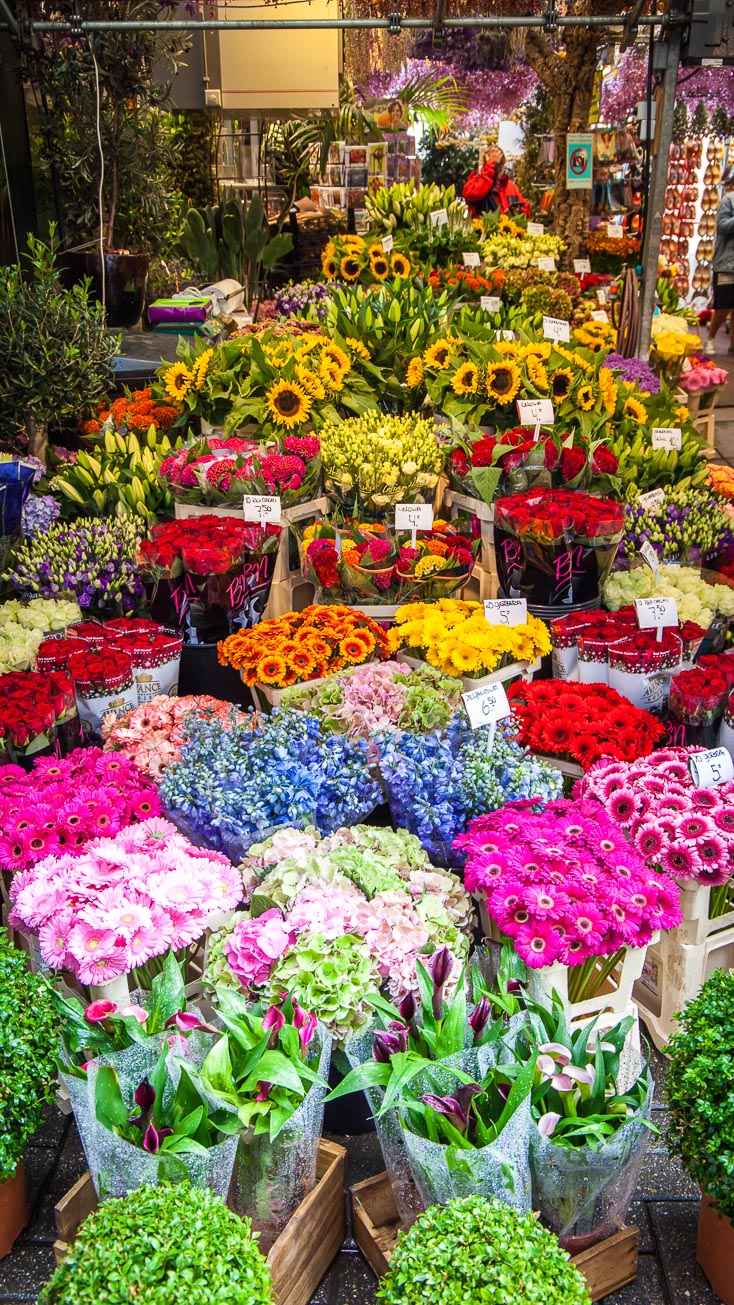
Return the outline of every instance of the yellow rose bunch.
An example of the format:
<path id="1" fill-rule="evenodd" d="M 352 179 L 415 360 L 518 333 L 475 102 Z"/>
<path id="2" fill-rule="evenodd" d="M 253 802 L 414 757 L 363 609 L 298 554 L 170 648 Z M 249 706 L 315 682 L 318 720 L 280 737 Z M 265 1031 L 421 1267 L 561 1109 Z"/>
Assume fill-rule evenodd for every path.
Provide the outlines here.
<path id="1" fill-rule="evenodd" d="M 412 603 L 397 610 L 394 625 L 388 633 L 388 643 L 391 654 L 403 649 L 447 674 L 480 678 L 515 662 L 527 662 L 549 653 L 551 645 L 548 629 L 542 621 L 529 614 L 526 623 L 512 627 L 492 625 L 485 619 L 483 604 L 453 599 L 440 599 L 434 603 Z"/>

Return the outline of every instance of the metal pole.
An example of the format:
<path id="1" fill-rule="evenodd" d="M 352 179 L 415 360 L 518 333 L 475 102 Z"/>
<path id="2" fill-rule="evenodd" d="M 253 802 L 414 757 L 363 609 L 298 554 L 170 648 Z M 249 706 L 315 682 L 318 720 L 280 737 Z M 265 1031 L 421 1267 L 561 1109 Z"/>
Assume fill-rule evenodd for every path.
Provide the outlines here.
<path id="1" fill-rule="evenodd" d="M 226 31 L 247 30 L 333 30 L 388 29 L 392 27 L 391 19 L 376 18 L 354 19 L 335 18 L 331 19 L 185 20 L 122 20 L 118 21 L 82 20 L 77 22 L 57 21 L 33 21 L 29 26 L 34 33 L 51 32 L 65 32 L 76 34 L 99 31 L 164 32 Z M 544 17 L 515 16 L 509 17 L 470 17 L 444 19 L 444 28 L 506 29 L 511 28 L 545 28 Z M 627 16 L 590 16 L 584 17 L 560 16 L 553 21 L 559 28 L 570 27 L 600 28 L 625 27 Z M 400 17 L 400 29 L 433 29 L 433 19 Z M 642 16 L 639 20 L 639 26 L 660 26 L 666 21 L 664 17 Z"/>
<path id="2" fill-rule="evenodd" d="M 661 236 L 669 154 L 672 141 L 673 120 L 682 41 L 682 27 L 674 24 L 667 34 L 667 57 L 663 81 L 663 104 L 658 116 L 657 135 L 657 151 L 655 156 L 647 211 L 645 220 L 642 291 L 640 309 L 640 327 L 637 354 L 640 359 L 648 359 L 657 276 L 657 267 Z"/>

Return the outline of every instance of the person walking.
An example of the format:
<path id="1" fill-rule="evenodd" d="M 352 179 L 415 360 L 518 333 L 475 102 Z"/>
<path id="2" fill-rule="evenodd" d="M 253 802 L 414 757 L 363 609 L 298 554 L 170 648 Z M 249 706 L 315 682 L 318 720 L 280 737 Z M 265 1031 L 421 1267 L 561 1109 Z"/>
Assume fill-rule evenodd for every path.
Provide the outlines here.
<path id="1" fill-rule="evenodd" d="M 716 228 L 716 240 L 712 264 L 713 290 L 713 311 L 709 326 L 708 336 L 703 351 L 708 355 L 715 355 L 715 340 L 717 333 L 727 317 L 731 318 L 729 354 L 734 353 L 734 167 L 726 171 L 723 181 L 723 195 L 717 211 Z"/>
<path id="2" fill-rule="evenodd" d="M 496 145 L 491 148 L 487 157 L 479 172 L 471 171 L 462 193 L 463 197 L 474 218 L 484 212 L 499 211 L 503 213 L 521 212 L 525 217 L 530 218 L 530 206 L 516 185 L 506 173 L 506 160 L 504 152 Z"/>

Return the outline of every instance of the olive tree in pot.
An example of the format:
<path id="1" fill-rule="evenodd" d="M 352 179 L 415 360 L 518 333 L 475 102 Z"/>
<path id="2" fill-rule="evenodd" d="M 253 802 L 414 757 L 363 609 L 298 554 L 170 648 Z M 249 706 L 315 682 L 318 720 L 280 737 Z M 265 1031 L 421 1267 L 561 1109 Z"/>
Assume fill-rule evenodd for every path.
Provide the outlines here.
<path id="1" fill-rule="evenodd" d="M 6 429 L 13 432 L 26 451 L 45 460 L 49 422 L 65 417 L 77 418 L 106 393 L 110 382 L 110 364 L 119 347 L 119 340 L 106 330 L 102 306 L 90 300 L 88 281 L 66 289 L 62 286 L 55 256 L 55 232 L 52 226 L 50 246 L 30 236 L 28 245 L 26 277 L 17 265 L 0 268 L 0 405 Z"/>
<path id="2" fill-rule="evenodd" d="M 734 1075 L 734 973 L 719 970 L 707 980 L 696 997 L 685 1005 L 678 1030 L 665 1048 L 671 1058 L 666 1088 L 670 1115 L 667 1136 L 671 1149 L 679 1154 L 686 1169 L 702 1188 L 702 1199 L 698 1225 L 697 1259 L 715 1292 L 726 1305 L 734 1305 Z"/>
<path id="3" fill-rule="evenodd" d="M 0 930 L 0 1142 L 0 1258 L 8 1255 L 16 1239 L 29 1220 L 29 1215 L 23 1159 L 27 1142 L 40 1127 L 44 1102 L 51 1099 L 56 1080 L 56 1050 L 59 1042 L 56 1019 L 48 991 L 41 979 L 28 971 L 25 954 L 8 944 L 4 930 Z"/>
<path id="4" fill-rule="evenodd" d="M 67 32 L 43 33 L 26 61 L 29 80 L 38 91 L 40 124 L 39 153 L 41 165 L 52 179 L 63 212 L 66 252 L 64 260 L 70 283 L 90 275 L 96 297 L 102 300 L 103 274 L 108 325 L 129 327 L 139 321 L 144 305 L 149 255 L 160 253 L 167 240 L 171 199 L 170 176 L 180 144 L 167 128 L 161 109 L 168 105 L 170 87 L 159 80 L 162 68 L 174 74 L 181 54 L 180 33 L 108 30 L 72 35 Z M 165 18 L 176 3 L 163 0 L 56 0 L 53 17 L 121 21 L 141 21 Z M 104 158 L 103 177 L 97 133 L 97 97 L 99 92 L 99 130 Z"/>

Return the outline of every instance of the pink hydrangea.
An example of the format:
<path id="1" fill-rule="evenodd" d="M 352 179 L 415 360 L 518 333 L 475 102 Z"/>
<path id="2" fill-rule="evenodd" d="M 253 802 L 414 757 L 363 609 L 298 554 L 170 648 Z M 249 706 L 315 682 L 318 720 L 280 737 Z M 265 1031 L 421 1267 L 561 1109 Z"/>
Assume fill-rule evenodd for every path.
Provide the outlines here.
<path id="1" fill-rule="evenodd" d="M 284 922 L 280 911 L 274 908 L 254 919 L 241 922 L 234 930 L 227 943 L 227 959 L 231 969 L 245 989 L 262 986 L 266 983 L 277 961 L 295 941 L 296 933 Z"/>
<path id="2" fill-rule="evenodd" d="M 409 991 L 415 991 L 417 985 L 415 964 L 416 956 L 429 942 L 429 932 L 414 907 L 408 894 L 400 890 L 378 892 L 369 902 L 364 900 L 354 917 L 354 932 L 362 936 L 369 950 L 377 961 L 382 978 L 387 980 L 393 999 L 400 999 Z"/>
<path id="3" fill-rule="evenodd" d="M 305 929 L 314 934 L 318 934 L 330 940 L 346 933 L 357 931 L 353 926 L 365 898 L 357 888 L 350 884 L 315 881 L 302 889 L 293 902 L 286 918 L 286 925 L 296 933 Z"/>

